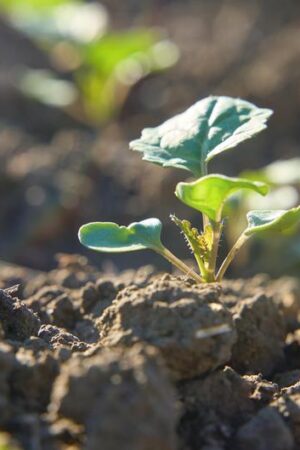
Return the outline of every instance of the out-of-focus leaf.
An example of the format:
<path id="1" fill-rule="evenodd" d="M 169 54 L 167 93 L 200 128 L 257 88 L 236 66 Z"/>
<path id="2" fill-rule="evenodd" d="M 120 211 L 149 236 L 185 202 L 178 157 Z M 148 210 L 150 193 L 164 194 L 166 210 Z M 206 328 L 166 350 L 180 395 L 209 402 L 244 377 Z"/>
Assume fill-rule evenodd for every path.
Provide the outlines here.
<path id="1" fill-rule="evenodd" d="M 248 226 L 244 233 L 249 236 L 258 233 L 267 231 L 278 232 L 283 232 L 288 231 L 294 228 L 300 221 L 300 206 L 287 210 L 259 210 L 251 211 L 247 214 Z"/>
<path id="2" fill-rule="evenodd" d="M 49 52 L 50 58 L 59 70 L 73 72 L 73 79 L 81 95 L 72 113 L 89 122 L 96 124 L 108 118 L 119 110 L 126 99 L 131 87 L 142 78 L 156 71 L 160 71 L 172 66 L 178 60 L 178 50 L 175 44 L 164 38 L 159 31 L 147 28 L 142 29 L 136 28 L 119 32 L 108 32 L 108 26 L 109 18 L 106 9 L 98 2 L 87 2 L 80 0 L 0 0 L 0 8 L 13 25 L 31 38 L 43 50 Z M 48 96 L 40 90 L 41 83 L 35 88 L 28 77 L 23 82 L 24 87 L 23 91 L 40 100 Z M 44 102 L 60 107 L 65 107 L 66 101 L 49 100 Z"/>
<path id="3" fill-rule="evenodd" d="M 12 9 L 7 9 L 10 19 L 15 26 L 30 36 L 36 39 L 45 39 L 55 41 L 59 41 L 64 39 L 82 43 L 86 43 L 102 36 L 107 29 L 108 21 L 108 15 L 105 8 L 101 5 L 97 3 L 93 3 L 85 4 L 81 2 L 69 0 L 70 1 L 50 2 L 46 5 L 35 7 L 34 2 L 32 4 L 16 3 L 12 2 Z M 43 5 L 43 0 L 39 1 Z"/>
<path id="4" fill-rule="evenodd" d="M 178 51 L 176 46 L 168 40 L 160 40 L 159 34 L 149 29 L 136 29 L 125 32 L 110 33 L 99 40 L 80 47 L 80 57 L 82 61 L 82 69 L 76 75 L 77 82 L 84 95 L 86 111 L 92 120 L 104 119 L 118 109 L 125 99 L 131 86 L 150 73 L 166 69 L 174 64 L 178 58 Z"/>
<path id="5" fill-rule="evenodd" d="M 76 100 L 78 93 L 74 85 L 70 82 L 56 78 L 51 72 L 42 70 L 29 70 L 24 73 L 19 84 L 19 87 L 22 92 L 40 102 L 51 106 L 60 107 L 66 107 L 73 103 Z"/>
<path id="6" fill-rule="evenodd" d="M 244 178 L 260 180 L 265 181 L 271 184 L 277 185 L 296 184 L 300 184 L 300 157 L 296 157 L 285 160 L 279 160 L 272 163 L 260 169 L 251 171 L 245 171 L 241 174 Z"/>
<path id="7" fill-rule="evenodd" d="M 46 11 L 50 9 L 54 8 L 58 6 L 70 3 L 70 0 L 0 0 L 0 9 L 5 10 L 9 12 L 18 11 L 24 11 L 28 10 L 37 11 Z"/>
<path id="8" fill-rule="evenodd" d="M 82 244 L 87 247 L 94 250 L 104 252 L 124 252 L 140 250 L 149 248 L 155 250 L 163 248 L 160 238 L 162 228 L 162 224 L 159 219 L 151 218 L 142 221 L 133 223 L 128 226 L 120 226 L 114 223 L 108 222 L 100 222 L 90 223 L 82 226 L 79 231 L 79 239 Z"/>
<path id="9" fill-rule="evenodd" d="M 130 145 L 131 149 L 144 153 L 143 159 L 167 167 L 175 167 L 191 171 L 197 177 L 205 175 L 204 166 L 213 158 L 220 153 L 236 146 L 240 143 L 254 136 L 266 128 L 266 122 L 273 112 L 269 109 L 262 109 L 249 102 L 224 96 L 220 97 L 211 96 L 198 102 L 182 113 L 168 120 L 158 127 L 144 129 L 140 139 L 134 140 Z"/>
<path id="10" fill-rule="evenodd" d="M 212 221 L 219 221 L 221 217 L 223 206 L 227 198 L 238 190 L 247 189 L 254 191 L 262 195 L 266 195 L 268 191 L 268 187 L 266 184 L 259 182 L 254 182 L 249 180 L 237 178 L 232 178 L 221 175 L 209 175 L 190 183 L 179 183 L 176 188 L 175 194 L 183 203 L 207 215 Z"/>
<path id="11" fill-rule="evenodd" d="M 139 56 L 143 53 L 147 51 L 153 46 L 157 39 L 157 34 L 150 30 L 144 29 L 135 29 L 130 31 L 109 33 L 100 40 L 81 47 L 81 51 L 86 64 L 91 66 L 100 72 L 106 74 L 111 74 L 118 64 L 133 55 Z"/>

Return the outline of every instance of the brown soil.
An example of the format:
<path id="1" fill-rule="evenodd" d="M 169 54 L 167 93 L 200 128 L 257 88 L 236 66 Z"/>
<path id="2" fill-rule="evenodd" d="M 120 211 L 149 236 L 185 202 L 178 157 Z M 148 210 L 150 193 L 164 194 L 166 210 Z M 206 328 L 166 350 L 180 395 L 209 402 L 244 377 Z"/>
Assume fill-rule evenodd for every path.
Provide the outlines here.
<path id="1" fill-rule="evenodd" d="M 273 282 L 266 276 L 258 276 L 253 279 L 226 281 L 222 285 L 198 286 L 186 278 L 157 274 L 151 267 L 109 275 L 100 273 L 82 257 L 60 255 L 58 268 L 48 273 L 38 272 L 7 265 L 2 267 L 0 282 L 0 430 L 0 440 L 21 449 L 156 450 L 261 450 L 295 450 L 300 448 L 300 333 L 299 318 L 300 286 L 297 280 L 287 277 Z"/>

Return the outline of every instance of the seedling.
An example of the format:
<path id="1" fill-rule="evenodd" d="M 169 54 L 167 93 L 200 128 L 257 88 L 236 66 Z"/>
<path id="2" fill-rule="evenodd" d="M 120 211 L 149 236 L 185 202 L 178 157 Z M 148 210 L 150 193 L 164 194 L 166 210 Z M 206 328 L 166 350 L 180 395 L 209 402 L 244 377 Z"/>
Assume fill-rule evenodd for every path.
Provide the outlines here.
<path id="1" fill-rule="evenodd" d="M 259 108 L 244 100 L 225 97 L 215 97 L 211 96 L 196 103 L 186 111 L 168 120 L 158 127 L 145 129 L 140 138 L 130 143 L 130 148 L 143 153 L 143 159 L 165 167 L 173 167 L 190 171 L 197 179 L 191 182 L 179 182 L 174 193 L 183 203 L 200 212 L 203 218 L 203 227 L 201 232 L 187 220 L 182 220 L 173 215 L 171 218 L 180 229 L 186 240 L 196 260 L 199 270 L 199 274 L 190 268 L 166 248 L 161 241 L 162 222 L 155 218 L 147 219 L 127 227 L 108 222 L 97 222 L 84 225 L 79 229 L 79 239 L 82 244 L 96 251 L 109 252 L 123 252 L 147 249 L 156 251 L 184 273 L 198 282 L 221 282 L 228 267 L 244 243 L 252 236 L 266 232 L 286 232 L 295 227 L 300 220 L 300 206 L 287 210 L 260 210 L 250 211 L 247 215 L 248 225 L 217 270 L 218 249 L 223 227 L 223 210 L 226 200 L 233 194 L 242 189 L 251 190 L 261 195 L 267 195 L 268 185 L 263 182 L 240 178 L 234 178 L 216 174 L 208 175 L 208 162 L 216 156 L 234 147 L 265 129 L 267 120 L 272 114 L 272 110 Z"/>
<path id="2" fill-rule="evenodd" d="M 68 114 L 82 121 L 96 126 L 119 113 L 123 106 L 132 87 L 138 82 L 150 74 L 162 72 L 173 66 L 177 62 L 179 53 L 175 44 L 165 38 L 164 33 L 152 28 L 133 28 L 116 32 L 110 29 L 108 11 L 97 1 L 71 0 L 0 0 L 0 13 L 15 28 L 23 33 L 48 56 L 58 71 L 41 70 L 18 67 L 16 86 L 24 95 L 44 104 L 63 109 Z M 61 72 L 68 74 L 67 78 L 59 76 Z"/>

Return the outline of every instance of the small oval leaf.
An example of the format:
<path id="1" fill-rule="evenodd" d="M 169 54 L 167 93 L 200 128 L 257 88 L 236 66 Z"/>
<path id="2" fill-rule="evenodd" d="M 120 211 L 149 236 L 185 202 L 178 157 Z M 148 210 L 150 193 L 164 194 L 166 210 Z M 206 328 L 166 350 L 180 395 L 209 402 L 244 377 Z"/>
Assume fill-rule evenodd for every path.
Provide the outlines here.
<path id="1" fill-rule="evenodd" d="M 186 183 L 182 182 L 177 185 L 175 193 L 180 200 L 187 205 L 207 215 L 211 220 L 216 221 L 221 220 L 221 217 L 223 206 L 228 197 L 238 190 L 243 189 L 250 189 L 262 195 L 266 195 L 268 191 L 268 186 L 264 183 L 251 181 L 246 179 L 234 178 L 221 175 L 209 175 L 194 181 L 196 182 Z"/>
<path id="2" fill-rule="evenodd" d="M 162 228 L 162 224 L 158 218 L 150 218 L 139 222 L 132 223 L 128 227 L 120 226 L 115 223 L 107 222 L 95 222 L 84 225 L 80 228 L 78 236 L 81 243 L 85 246 L 96 251 L 107 252 L 124 252 L 140 250 L 149 248 L 155 250 L 163 248 L 160 238 Z"/>
<path id="3" fill-rule="evenodd" d="M 277 232 L 282 232 L 290 230 L 300 222 L 300 206 L 287 210 L 257 210 L 251 211 L 247 214 L 248 226 L 244 233 L 245 235 L 249 236 L 256 233 L 268 231 Z"/>
<path id="4" fill-rule="evenodd" d="M 220 153 L 236 146 L 245 140 L 254 136 L 266 128 L 266 122 L 273 112 L 269 109 L 262 109 L 249 102 L 224 96 L 219 97 L 211 96 L 197 102 L 184 112 L 168 120 L 157 127 L 144 129 L 140 138 L 130 143 L 130 149 L 144 153 L 143 159 L 167 167 L 175 167 L 190 171 L 197 177 L 204 176 L 203 168 L 207 162 Z"/>

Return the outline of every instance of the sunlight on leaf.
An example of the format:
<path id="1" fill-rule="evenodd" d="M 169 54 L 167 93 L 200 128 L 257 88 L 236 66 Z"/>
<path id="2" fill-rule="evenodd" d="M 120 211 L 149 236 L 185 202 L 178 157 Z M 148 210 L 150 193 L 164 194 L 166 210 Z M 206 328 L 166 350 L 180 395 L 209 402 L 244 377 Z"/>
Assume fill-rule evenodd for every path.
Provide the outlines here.
<path id="1" fill-rule="evenodd" d="M 300 206 L 287 210 L 259 210 L 251 211 L 247 214 L 248 226 L 244 233 L 245 235 L 250 236 L 250 235 L 266 231 L 279 232 L 283 232 L 288 231 L 294 228 L 300 221 Z"/>
<path id="2" fill-rule="evenodd" d="M 130 143 L 131 149 L 144 153 L 143 159 L 166 167 L 175 167 L 191 171 L 196 176 L 201 176 L 205 174 L 204 166 L 213 158 L 220 153 L 236 146 L 240 143 L 254 136 L 266 128 L 266 122 L 273 112 L 269 109 L 262 109 L 246 101 L 223 96 L 219 97 L 211 96 L 196 103 L 184 112 L 168 120 L 158 127 L 144 129 L 140 138 Z"/>
<path id="3" fill-rule="evenodd" d="M 175 193 L 180 200 L 187 205 L 207 215 L 211 220 L 216 221 L 221 220 L 223 206 L 228 197 L 237 191 L 243 189 L 249 189 L 262 195 L 266 195 L 268 191 L 268 187 L 265 183 L 251 181 L 246 179 L 232 178 L 220 175 L 209 175 L 194 181 L 196 182 L 186 183 L 182 182 L 177 185 Z"/>
<path id="4" fill-rule="evenodd" d="M 120 226 L 114 223 L 108 222 L 100 222 L 90 223 L 82 226 L 79 231 L 79 239 L 82 244 L 91 249 L 103 252 L 124 252 L 140 250 L 149 248 L 156 250 L 162 248 L 160 237 L 162 228 L 162 223 L 157 218 L 151 218 L 142 221 L 133 223 L 128 226 Z"/>

